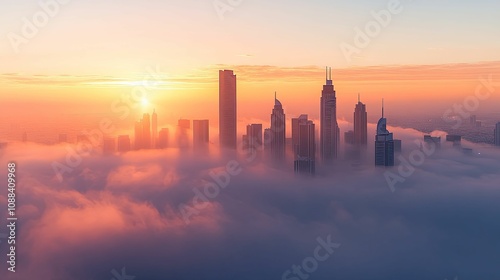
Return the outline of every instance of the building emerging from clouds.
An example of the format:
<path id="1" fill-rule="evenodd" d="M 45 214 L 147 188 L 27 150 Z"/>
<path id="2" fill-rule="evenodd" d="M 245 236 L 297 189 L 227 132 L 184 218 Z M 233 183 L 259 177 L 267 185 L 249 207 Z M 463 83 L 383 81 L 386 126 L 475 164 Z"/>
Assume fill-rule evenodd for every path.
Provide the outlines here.
<path id="1" fill-rule="evenodd" d="M 208 148 L 209 142 L 209 120 L 193 120 L 193 148 L 196 150 L 203 150 Z"/>
<path id="2" fill-rule="evenodd" d="M 236 149 L 237 145 L 237 119 L 236 84 L 236 75 L 234 75 L 232 70 L 220 70 L 219 73 L 219 136 L 220 146 L 223 148 Z"/>
<path id="3" fill-rule="evenodd" d="M 281 102 L 277 99 L 275 93 L 275 103 L 273 111 L 272 109 L 271 120 L 270 136 L 271 146 L 271 154 L 273 159 L 278 161 L 282 161 L 285 159 L 286 137 L 286 118 Z"/>
<path id="4" fill-rule="evenodd" d="M 322 161 L 325 163 L 331 163 L 336 157 L 337 159 L 340 139 L 340 132 L 336 116 L 336 94 L 331 77 L 331 68 L 327 68 L 326 79 L 326 83 L 323 87 L 321 99 L 320 120 L 320 150 Z"/>
<path id="5" fill-rule="evenodd" d="M 354 118 L 354 143 L 359 146 L 366 146 L 367 144 L 367 116 L 366 105 L 361 102 L 358 94 L 358 102 L 355 107 Z"/>
<path id="6" fill-rule="evenodd" d="M 378 122 L 377 127 L 377 131 L 375 143 L 375 166 L 394 166 L 394 152 L 395 154 L 394 146 L 393 133 L 391 133 L 386 129 L 387 121 L 384 117 L 384 108 L 382 108 L 382 118 Z"/>
<path id="7" fill-rule="evenodd" d="M 292 120 L 292 135 L 294 136 L 293 143 L 295 152 L 294 169 L 295 173 L 302 174 L 308 174 L 312 175 L 315 174 L 315 154 L 316 150 L 315 139 L 315 124 L 310 120 L 308 120 L 308 115 L 301 115 L 300 117 Z"/>

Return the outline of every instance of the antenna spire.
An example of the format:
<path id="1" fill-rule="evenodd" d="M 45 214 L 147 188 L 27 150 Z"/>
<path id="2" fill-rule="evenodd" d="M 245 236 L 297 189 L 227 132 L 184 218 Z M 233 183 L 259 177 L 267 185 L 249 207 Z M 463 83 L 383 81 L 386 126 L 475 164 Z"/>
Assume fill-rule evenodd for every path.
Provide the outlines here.
<path id="1" fill-rule="evenodd" d="M 360 94 L 358 92 L 358 103 L 360 103 Z"/>
<path id="2" fill-rule="evenodd" d="M 277 94 L 275 90 L 275 101 L 277 98 Z"/>
<path id="3" fill-rule="evenodd" d="M 328 80 L 328 66 L 326 66 L 326 72 L 325 70 L 326 76 L 326 80 Z"/>
<path id="4" fill-rule="evenodd" d="M 384 118 L 384 99 L 382 99 L 382 118 Z"/>

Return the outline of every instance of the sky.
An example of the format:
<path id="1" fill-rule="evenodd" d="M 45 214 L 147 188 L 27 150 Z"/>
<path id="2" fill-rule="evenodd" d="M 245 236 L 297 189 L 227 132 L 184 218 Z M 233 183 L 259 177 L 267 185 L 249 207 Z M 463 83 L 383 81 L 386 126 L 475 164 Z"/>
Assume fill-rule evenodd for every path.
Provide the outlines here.
<path id="1" fill-rule="evenodd" d="M 271 110 L 273 94 L 277 91 L 288 115 L 295 116 L 306 113 L 317 118 L 320 91 L 324 80 L 324 66 L 331 66 L 338 97 L 339 117 L 349 119 L 360 92 L 373 120 L 377 118 L 381 101 L 384 97 L 394 115 L 421 114 L 424 110 L 438 116 L 455 103 L 460 103 L 474 92 L 481 78 L 499 74 L 500 44 L 498 33 L 500 4 L 496 1 L 279 1 L 231 1 L 222 0 L 158 1 L 60 1 L 21 1 L 2 1 L 0 12 L 0 100 L 9 116 L 20 110 L 27 115 L 59 117 L 56 112 L 81 112 L 84 105 L 86 113 L 110 114 L 109 104 L 141 83 L 152 69 L 157 69 L 148 102 L 166 117 L 165 122 L 172 124 L 179 118 L 207 118 L 216 124 L 217 88 L 218 69 L 234 69 L 238 79 L 239 118 L 267 120 Z M 382 18 L 379 31 L 357 43 L 358 29 L 367 32 L 378 17 Z M 481 112 L 494 112 L 500 99 L 495 94 L 482 107 Z M 358 50 L 353 53 L 343 53 L 341 46 L 348 45 Z M 135 119 L 145 111 L 153 108 L 144 108 L 135 112 Z M 24 122 L 28 122 L 34 117 L 30 116 Z"/>

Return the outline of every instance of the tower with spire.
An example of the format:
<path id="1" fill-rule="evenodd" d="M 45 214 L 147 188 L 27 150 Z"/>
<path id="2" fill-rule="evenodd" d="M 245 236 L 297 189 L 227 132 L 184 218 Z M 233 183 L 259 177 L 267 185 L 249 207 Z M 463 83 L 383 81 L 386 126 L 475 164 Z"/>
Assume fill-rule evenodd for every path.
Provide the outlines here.
<path id="1" fill-rule="evenodd" d="M 340 130 L 337 121 L 336 94 L 331 75 L 331 68 L 327 67 L 326 70 L 326 83 L 323 87 L 320 105 L 320 152 L 323 163 L 329 164 L 333 162 L 338 156 L 340 137 Z"/>
<path id="2" fill-rule="evenodd" d="M 278 161 L 282 161 L 285 159 L 286 137 L 286 118 L 281 102 L 277 98 L 277 94 L 275 91 L 274 102 L 274 107 L 272 111 L 271 118 L 270 136 L 271 146 L 271 155 L 274 160 Z"/>
<path id="3" fill-rule="evenodd" d="M 388 122 L 384 116 L 384 100 L 382 100 L 382 116 L 377 125 L 376 137 L 375 142 L 375 166 L 394 166 L 394 154 L 395 152 L 394 147 L 394 143 L 393 134 L 388 131 L 386 127 Z"/>

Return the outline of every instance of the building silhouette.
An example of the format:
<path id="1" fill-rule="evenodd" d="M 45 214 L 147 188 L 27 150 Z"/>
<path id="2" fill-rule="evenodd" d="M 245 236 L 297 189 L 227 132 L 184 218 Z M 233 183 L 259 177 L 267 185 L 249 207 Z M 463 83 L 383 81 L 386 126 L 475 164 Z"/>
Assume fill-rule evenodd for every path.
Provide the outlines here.
<path id="1" fill-rule="evenodd" d="M 183 149 L 187 149 L 190 145 L 189 132 L 191 128 L 191 121 L 186 119 L 180 119 L 178 120 L 177 133 L 177 143 L 179 148 Z"/>
<path id="2" fill-rule="evenodd" d="M 158 131 L 158 127 L 157 114 L 154 109 L 152 115 L 152 128 L 151 143 L 151 147 L 155 149 L 156 147 L 157 149 Z"/>
<path id="3" fill-rule="evenodd" d="M 275 94 L 275 104 L 271 116 L 271 126 L 270 130 L 271 144 L 271 154 L 273 159 L 278 161 L 282 161 L 285 159 L 286 139 L 286 117 L 281 103 L 276 97 L 276 92 Z"/>
<path id="4" fill-rule="evenodd" d="M 237 145 L 237 120 L 236 75 L 234 75 L 232 70 L 220 70 L 219 73 L 219 136 L 220 146 L 223 148 L 236 149 Z"/>
<path id="5" fill-rule="evenodd" d="M 127 152 L 131 150 L 131 143 L 129 135 L 121 135 L 118 137 L 117 144 L 117 151 L 120 152 Z"/>
<path id="6" fill-rule="evenodd" d="M 168 147 L 169 141 L 169 129 L 167 128 L 162 128 L 159 132 L 158 137 L 157 148 L 160 149 L 165 149 Z"/>
<path id="7" fill-rule="evenodd" d="M 134 131 L 134 146 L 135 150 L 138 150 L 143 148 L 143 143 L 142 145 L 143 137 L 143 131 L 142 120 L 135 122 Z"/>
<path id="8" fill-rule="evenodd" d="M 104 137 L 103 140 L 103 154 L 106 155 L 111 155 L 115 153 L 116 149 L 116 139 L 112 137 Z"/>
<path id="9" fill-rule="evenodd" d="M 263 139 L 263 133 L 262 128 L 263 128 L 262 124 L 251 124 L 246 126 L 246 135 L 244 135 L 243 140 L 245 141 L 244 145 L 244 149 L 248 150 L 249 151 L 257 151 L 262 149 Z"/>
<path id="10" fill-rule="evenodd" d="M 193 120 L 193 148 L 197 150 L 200 150 L 207 149 L 209 144 L 209 120 Z"/>
<path id="11" fill-rule="evenodd" d="M 375 142 L 375 166 L 394 166 L 394 157 L 395 151 L 394 147 L 393 134 L 388 131 L 386 127 L 387 121 L 384 115 L 384 109 L 382 105 L 382 118 L 378 121 L 377 128 L 377 132 Z"/>
<path id="12" fill-rule="evenodd" d="M 358 94 L 358 102 L 355 107 L 354 118 L 354 143 L 359 146 L 367 146 L 367 121 L 368 123 L 367 116 L 366 105 L 361 102 Z"/>
<path id="13" fill-rule="evenodd" d="M 331 77 L 331 68 L 327 68 L 326 75 L 326 83 L 323 87 L 321 99 L 320 114 L 320 152 L 323 163 L 330 163 L 338 157 L 339 144 L 340 140 L 340 132 L 336 116 L 336 94 Z"/>
<path id="14" fill-rule="evenodd" d="M 144 113 L 146 114 L 143 114 L 142 125 L 143 132 L 142 137 L 142 148 L 145 149 L 150 149 L 151 147 L 151 125 L 150 116 L 148 113 Z"/>
<path id="15" fill-rule="evenodd" d="M 269 155 L 271 150 L 271 143 L 273 138 L 271 130 L 271 128 L 266 128 L 264 131 L 263 138 L 264 150 L 266 151 L 266 155 Z"/>
<path id="16" fill-rule="evenodd" d="M 345 132 L 344 133 L 344 140 L 345 144 L 354 145 L 355 143 L 355 135 L 354 131 L 350 130 Z"/>
<path id="17" fill-rule="evenodd" d="M 496 146 L 500 146 L 500 122 L 498 122 L 495 127 L 494 132 L 494 143 Z"/>
<path id="18" fill-rule="evenodd" d="M 311 175 L 315 174 L 315 155 L 316 151 L 315 138 L 315 126 L 312 121 L 307 119 L 307 115 L 302 115 L 298 118 L 293 120 L 292 124 L 292 134 L 295 135 L 296 139 L 292 140 L 295 146 L 294 172 L 298 174 L 307 174 Z"/>

